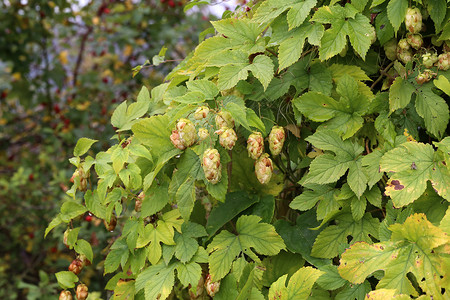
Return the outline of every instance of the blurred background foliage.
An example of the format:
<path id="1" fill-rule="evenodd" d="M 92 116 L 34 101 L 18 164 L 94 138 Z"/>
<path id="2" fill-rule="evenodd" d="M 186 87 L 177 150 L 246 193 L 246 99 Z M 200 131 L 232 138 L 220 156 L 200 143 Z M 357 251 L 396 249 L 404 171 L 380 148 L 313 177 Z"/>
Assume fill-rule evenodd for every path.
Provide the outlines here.
<path id="1" fill-rule="evenodd" d="M 109 120 L 112 112 L 117 105 L 126 100 L 134 100 L 142 84 L 150 89 L 163 81 L 164 76 L 196 46 L 200 33 L 209 27 L 209 9 L 184 12 L 185 0 L 79 0 L 1 0 L 0 5 L 0 244 L 0 299 L 56 299 L 58 287 L 53 273 L 67 267 L 74 257 L 62 243 L 63 228 L 55 231 L 44 240 L 43 233 L 50 220 L 55 216 L 70 184 L 69 179 L 75 169 L 68 162 L 77 139 L 84 136 L 104 141 L 97 144 L 97 150 L 109 148 L 105 142 L 114 132 Z M 85 215 L 84 225 L 92 234 L 89 241 L 98 255 L 111 236 L 95 218 Z M 100 292 L 105 284 L 101 267 L 92 269 L 83 279 L 95 293 L 90 293 L 90 299 L 108 296 Z M 133 78 L 132 69 L 157 55 L 163 46 L 167 47 L 164 64 L 146 66 Z"/>

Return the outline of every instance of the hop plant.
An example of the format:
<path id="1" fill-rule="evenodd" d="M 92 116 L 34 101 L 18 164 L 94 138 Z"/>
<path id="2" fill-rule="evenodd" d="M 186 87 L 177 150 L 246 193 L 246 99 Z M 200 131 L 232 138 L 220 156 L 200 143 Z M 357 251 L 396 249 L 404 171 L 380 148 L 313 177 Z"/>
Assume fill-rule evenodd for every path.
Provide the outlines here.
<path id="1" fill-rule="evenodd" d="M 198 107 L 194 114 L 194 118 L 197 120 L 200 120 L 206 118 L 209 112 L 209 108 L 205 106 L 200 106 L 202 107 Z"/>
<path id="2" fill-rule="evenodd" d="M 209 137 L 209 131 L 205 128 L 200 128 L 198 132 L 199 141 L 202 141 Z"/>
<path id="3" fill-rule="evenodd" d="M 407 40 L 408 39 L 403 38 L 405 39 L 401 39 L 398 43 L 398 48 L 400 48 L 402 50 L 408 50 L 410 49 L 410 45 Z"/>
<path id="4" fill-rule="evenodd" d="M 211 279 L 211 275 L 209 273 L 206 278 L 205 285 L 206 290 L 208 294 L 210 297 L 214 297 L 217 292 L 219 291 L 220 287 L 220 281 L 213 282 Z"/>
<path id="5" fill-rule="evenodd" d="M 426 68 L 430 68 L 438 61 L 438 57 L 436 53 L 432 53 L 428 52 L 422 55 L 423 64 Z"/>
<path id="6" fill-rule="evenodd" d="M 78 275 L 82 270 L 84 266 L 84 265 L 81 260 L 77 258 L 78 259 L 73 260 L 71 264 L 69 265 L 68 270 L 76 275 Z"/>
<path id="7" fill-rule="evenodd" d="M 413 48 L 417 50 L 421 48 L 423 44 L 423 40 L 421 35 L 419 34 L 413 34 L 409 33 L 408 35 L 407 33 L 407 38 L 406 38 L 409 45 Z"/>
<path id="8" fill-rule="evenodd" d="M 85 300 L 88 296 L 88 287 L 84 284 L 79 284 L 76 289 L 76 296 L 78 300 Z"/>
<path id="9" fill-rule="evenodd" d="M 405 20 L 405 25 L 408 31 L 412 33 L 418 33 L 421 31 L 422 27 L 422 15 L 419 8 L 408 8 L 406 13 Z"/>
<path id="10" fill-rule="evenodd" d="M 190 120 L 182 118 L 177 122 L 176 127 L 172 132 L 170 139 L 174 146 L 179 149 L 183 150 L 189 147 L 195 143 L 197 139 L 197 135 L 194 124 Z"/>
<path id="11" fill-rule="evenodd" d="M 208 148 L 203 154 L 202 161 L 202 165 L 206 179 L 211 183 L 214 184 L 218 183 L 220 181 L 221 177 L 222 166 L 220 160 L 220 154 L 219 154 L 217 149 Z"/>
<path id="12" fill-rule="evenodd" d="M 428 69 L 426 69 L 426 70 L 418 75 L 415 79 L 418 84 L 422 84 L 427 82 L 431 80 L 431 79 L 437 75 L 437 74 Z"/>
<path id="13" fill-rule="evenodd" d="M 390 40 L 384 44 L 384 50 L 386 55 L 389 60 L 393 61 L 397 59 L 397 41 L 396 39 L 392 39 Z"/>
<path id="14" fill-rule="evenodd" d="M 74 172 L 70 180 L 73 183 L 79 180 L 79 182 L 78 189 L 83 192 L 87 190 L 87 179 L 89 176 L 89 174 L 86 174 L 82 168 L 81 167 L 74 171 Z"/>
<path id="15" fill-rule="evenodd" d="M 61 291 L 61 292 L 59 296 L 59 300 L 72 300 L 73 298 L 71 292 L 66 290 L 65 290 Z"/>
<path id="16" fill-rule="evenodd" d="M 205 282 L 203 276 L 201 276 L 198 282 L 197 287 L 191 287 L 190 285 L 189 292 L 190 299 L 196 299 L 200 298 L 204 291 L 204 284 Z"/>
<path id="17" fill-rule="evenodd" d="M 231 128 L 224 127 L 214 133 L 219 134 L 219 141 L 221 146 L 228 150 L 232 150 L 237 140 L 237 136 L 235 132 L 232 128 Z"/>
<path id="18" fill-rule="evenodd" d="M 270 180 L 272 176 L 273 169 L 273 165 L 272 161 L 267 153 L 265 153 L 261 155 L 261 157 L 256 161 L 255 166 L 255 173 L 258 180 L 261 184 L 267 184 Z"/>
<path id="19" fill-rule="evenodd" d="M 142 201 L 144 200 L 145 196 L 144 192 L 142 191 L 137 197 L 135 201 L 135 210 L 136 212 L 140 212 L 142 207 Z"/>
<path id="20" fill-rule="evenodd" d="M 114 230 L 117 224 L 117 217 L 113 214 L 110 219 L 109 222 L 105 219 L 104 222 L 105 228 L 108 230 L 106 231 L 110 231 L 110 232 Z"/>
<path id="21" fill-rule="evenodd" d="M 230 113 L 226 111 L 221 111 L 216 115 L 215 120 L 216 124 L 216 128 L 220 128 L 219 129 L 223 127 L 234 128 L 235 124 L 234 120 Z"/>
<path id="22" fill-rule="evenodd" d="M 397 51 L 397 58 L 405 64 L 411 61 L 412 59 L 413 54 L 410 48 L 410 46 L 406 39 L 401 39 L 398 44 Z"/>
<path id="23" fill-rule="evenodd" d="M 282 149 L 285 139 L 285 132 L 283 127 L 279 126 L 274 126 L 271 131 L 269 135 L 269 148 L 273 156 L 279 155 Z"/>
<path id="24" fill-rule="evenodd" d="M 450 52 L 449 52 L 439 55 L 438 58 L 437 65 L 438 69 L 443 70 L 447 70 L 449 69 L 450 53 Z"/>
<path id="25" fill-rule="evenodd" d="M 264 143 L 262 135 L 260 132 L 255 132 L 249 135 L 247 142 L 247 147 L 248 153 L 251 158 L 256 160 L 260 157 L 264 150 Z"/>

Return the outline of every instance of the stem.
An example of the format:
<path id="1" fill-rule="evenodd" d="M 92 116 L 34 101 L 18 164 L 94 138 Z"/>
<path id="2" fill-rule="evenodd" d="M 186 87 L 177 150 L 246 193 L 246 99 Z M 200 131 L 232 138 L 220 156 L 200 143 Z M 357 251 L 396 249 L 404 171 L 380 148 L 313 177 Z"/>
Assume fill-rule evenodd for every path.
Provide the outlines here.
<path id="1" fill-rule="evenodd" d="M 383 76 L 385 76 L 390 78 L 393 77 L 386 73 L 394 64 L 394 62 L 391 62 L 385 69 L 380 71 L 380 75 L 373 83 L 370 88 L 372 90 L 383 78 Z"/>

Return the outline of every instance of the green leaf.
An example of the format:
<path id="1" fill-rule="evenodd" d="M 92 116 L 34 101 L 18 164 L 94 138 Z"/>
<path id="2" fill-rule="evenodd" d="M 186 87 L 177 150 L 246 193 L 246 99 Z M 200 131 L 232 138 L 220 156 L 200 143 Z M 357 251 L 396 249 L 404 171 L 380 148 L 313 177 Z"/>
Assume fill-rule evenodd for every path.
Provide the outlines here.
<path id="1" fill-rule="evenodd" d="M 371 44 L 371 37 L 370 33 L 373 29 L 367 17 L 363 15 L 358 13 L 354 19 L 348 19 L 347 26 L 348 35 L 352 46 L 355 50 L 361 57 L 364 61 Z"/>
<path id="2" fill-rule="evenodd" d="M 447 126 L 450 117 L 448 105 L 444 99 L 434 93 L 431 88 L 427 88 L 423 87 L 423 88 L 417 90 L 417 96 L 415 106 L 417 113 L 424 119 L 426 128 L 431 134 L 440 139 L 443 135 Z"/>
<path id="3" fill-rule="evenodd" d="M 448 190 L 450 179 L 450 174 L 447 168 L 439 158 L 439 155 L 435 154 L 432 145 L 414 142 L 407 142 L 385 153 L 381 160 L 380 170 L 386 172 L 394 172 L 391 177 L 386 187 L 385 195 L 392 197 L 395 207 L 402 207 L 414 201 L 422 195 L 426 188 L 428 179 L 431 181 L 438 194 L 447 199 L 450 197 Z"/>
<path id="4" fill-rule="evenodd" d="M 445 93 L 450 96 L 450 83 L 448 79 L 445 76 L 441 75 L 436 78 L 438 79 L 434 79 L 433 82 L 436 87 L 440 89 Z"/>
<path id="5" fill-rule="evenodd" d="M 156 264 L 160 260 L 162 252 L 160 243 L 163 243 L 167 245 L 176 245 L 173 239 L 174 235 L 174 228 L 162 220 L 158 220 L 156 227 L 152 224 L 146 225 L 143 229 L 138 231 L 138 236 L 136 244 L 136 248 L 141 248 L 147 246 L 150 242 L 149 249 L 149 255 L 148 259 L 152 264 Z"/>
<path id="6" fill-rule="evenodd" d="M 337 266 L 333 265 L 326 265 L 319 268 L 319 270 L 325 273 L 323 274 L 318 278 L 317 283 L 319 286 L 327 290 L 335 290 L 343 286 L 348 282 L 342 278 L 339 274 Z"/>
<path id="7" fill-rule="evenodd" d="M 395 34 L 397 32 L 401 24 L 404 20 L 406 15 L 406 13 L 408 6 L 408 1 L 406 0 L 392 0 L 388 2 L 387 10 L 387 14 L 390 21 L 394 29 Z"/>
<path id="8" fill-rule="evenodd" d="M 83 137 L 78 140 L 73 152 L 74 156 L 80 156 L 86 153 L 95 142 L 97 142 L 97 140 L 95 140 L 88 138 Z"/>
<path id="9" fill-rule="evenodd" d="M 409 104 L 412 95 L 415 90 L 415 88 L 412 84 L 405 80 L 401 76 L 397 76 L 390 88 L 389 95 L 389 101 L 390 111 L 392 112 L 398 109 L 404 108 Z"/>
<path id="10" fill-rule="evenodd" d="M 188 220 L 193 209 L 195 200 L 196 200 L 195 195 L 195 180 L 190 177 L 185 182 L 181 184 L 175 196 L 179 210 L 183 219 Z"/>
<path id="11" fill-rule="evenodd" d="M 76 202 L 70 201 L 65 201 L 61 207 L 61 212 L 60 217 L 63 222 L 68 223 L 73 219 L 83 214 L 87 211 L 86 207 Z"/>
<path id="12" fill-rule="evenodd" d="M 281 42 L 278 50 L 279 52 L 278 58 L 279 60 L 279 69 L 281 70 L 286 68 L 290 66 L 296 62 L 300 57 L 302 53 L 305 40 L 307 38 L 308 32 L 306 29 L 311 26 L 309 23 L 307 23 L 298 28 L 294 29 L 287 39 Z"/>
<path id="13" fill-rule="evenodd" d="M 241 216 L 236 223 L 237 236 L 225 230 L 224 230 L 215 237 L 207 249 L 210 254 L 209 260 L 210 272 L 213 282 L 221 279 L 230 271 L 233 260 L 242 252 L 248 253 L 247 250 L 253 249 L 258 253 L 264 255 L 275 255 L 281 250 L 286 247 L 282 239 L 276 232 L 272 225 L 264 223 L 259 223 L 261 218 L 257 216 Z"/>
<path id="14" fill-rule="evenodd" d="M 63 222 L 59 213 L 49 224 L 45 230 L 44 238 L 46 237 L 51 230 Z"/>
<path id="15" fill-rule="evenodd" d="M 376 35 L 381 45 L 383 45 L 394 37 L 394 29 L 391 24 L 388 18 L 387 13 L 386 11 L 382 11 L 376 16 L 375 23 Z"/>
<path id="16" fill-rule="evenodd" d="M 345 20 L 343 19 L 333 23 L 331 28 L 325 31 L 321 40 L 321 46 L 319 49 L 320 60 L 324 61 L 340 53 L 344 48 L 346 44 L 346 36 L 348 33 L 348 26 Z"/>
<path id="17" fill-rule="evenodd" d="M 114 295 L 113 300 L 130 300 L 134 299 L 135 289 L 135 282 L 133 281 L 119 281 L 114 289 Z"/>
<path id="18" fill-rule="evenodd" d="M 253 21 L 257 23 L 269 23 L 281 14 L 286 10 L 292 7 L 296 1 L 293 0 L 280 2 L 276 0 L 269 0 L 261 3 L 261 4 L 256 11 L 253 17 Z"/>
<path id="19" fill-rule="evenodd" d="M 248 72 L 249 68 L 248 66 L 243 68 L 242 66 L 238 65 L 226 65 L 220 69 L 218 77 L 218 81 L 217 85 L 220 90 L 226 90 L 232 88 L 241 80 L 245 80 L 248 76 Z"/>
<path id="20" fill-rule="evenodd" d="M 132 130 L 136 138 L 138 138 L 144 145 L 149 147 L 151 151 L 153 157 L 160 157 L 162 153 L 164 153 L 171 150 L 175 148 L 170 141 L 171 128 L 167 126 L 171 123 L 167 115 L 160 115 L 154 116 L 141 120 L 137 123 L 132 126 Z"/>
<path id="21" fill-rule="evenodd" d="M 316 238 L 320 232 L 319 230 L 311 229 L 319 226 L 320 224 L 317 220 L 313 210 L 309 210 L 298 217 L 296 221 L 296 225 L 292 226 L 286 220 L 277 220 L 274 225 L 275 225 L 277 231 L 285 242 L 288 250 L 294 253 L 299 253 L 311 264 L 318 267 L 331 264 L 330 260 L 316 258 L 311 256 L 311 250 Z"/>
<path id="22" fill-rule="evenodd" d="M 176 269 L 178 278 L 183 286 L 187 288 L 190 284 L 192 287 L 196 287 L 199 281 L 202 274 L 202 269 L 200 265 L 194 262 L 190 262 L 192 263 L 182 264 L 183 263 L 177 264 L 177 265 Z"/>
<path id="23" fill-rule="evenodd" d="M 269 290 L 269 299 L 277 299 L 296 300 L 307 299 L 311 292 L 312 287 L 317 280 L 324 272 L 311 267 L 303 267 L 293 274 L 288 283 L 286 287 L 285 284 L 288 275 L 281 276 L 275 283 L 273 283 Z"/>
<path id="24" fill-rule="evenodd" d="M 62 271 L 55 274 L 55 275 L 59 285 L 62 289 L 66 289 L 73 288 L 75 287 L 75 283 L 79 281 L 78 277 L 72 272 L 68 271 Z"/>
<path id="25" fill-rule="evenodd" d="M 309 75 L 309 90 L 319 92 L 325 95 L 330 95 L 333 86 L 332 82 L 332 78 L 330 70 L 322 63 L 318 63 L 310 64 Z"/>
<path id="26" fill-rule="evenodd" d="M 296 27 L 300 26 L 305 20 L 309 14 L 312 8 L 316 5 L 317 1 L 315 0 L 306 0 L 299 3 L 294 4 L 287 14 L 287 19 L 289 26 L 289 30 L 291 30 Z"/>
<path id="27" fill-rule="evenodd" d="M 275 256 L 268 257 L 263 260 L 263 263 L 266 269 L 263 275 L 262 281 L 263 285 L 268 287 L 280 277 L 286 273 L 290 277 L 300 268 L 304 265 L 304 259 L 302 259 L 301 255 L 292 253 L 286 251 L 282 251 Z"/>
<path id="28" fill-rule="evenodd" d="M 447 2 L 444 0 L 431 0 L 427 1 L 427 9 L 435 25 L 436 33 L 440 31 L 442 22 L 444 21 L 446 15 L 447 9 Z"/>
<path id="29" fill-rule="evenodd" d="M 331 225 L 324 229 L 317 237 L 312 249 L 311 255 L 322 258 L 332 258 L 338 255 L 343 246 L 347 244 L 347 237 L 351 235 L 351 239 L 350 243 L 352 244 L 358 241 L 364 241 L 368 243 L 372 242 L 370 236 L 377 237 L 378 235 L 378 231 L 379 221 L 367 213 L 361 220 L 355 221 L 351 214 L 344 214 L 337 217 L 338 225 Z"/>
<path id="30" fill-rule="evenodd" d="M 175 269 L 177 265 L 174 263 L 167 266 L 162 262 L 158 264 L 150 266 L 137 276 L 136 281 L 136 286 L 135 288 L 137 292 L 143 289 L 145 290 L 145 299 L 151 300 L 155 300 L 159 299 L 163 300 L 167 298 L 170 294 L 173 288 L 175 280 Z"/>
<path id="31" fill-rule="evenodd" d="M 128 246 L 125 239 L 123 238 L 119 238 L 121 239 L 117 239 L 111 247 L 111 250 L 106 257 L 104 264 L 104 274 L 106 274 L 114 272 L 119 266 L 120 265 L 124 266 L 127 261 L 129 257 L 129 251 Z"/>
<path id="32" fill-rule="evenodd" d="M 257 197 L 251 197 L 245 192 L 240 191 L 238 192 L 232 192 L 226 194 L 225 202 L 221 203 L 217 206 L 213 208 L 207 221 L 206 230 L 211 237 L 224 225 L 235 217 L 241 212 L 248 208 L 259 200 Z"/>
<path id="33" fill-rule="evenodd" d="M 211 100 L 215 98 L 218 95 L 219 91 L 217 87 L 214 83 L 210 81 L 205 79 L 200 79 L 202 80 L 195 80 L 186 82 L 186 85 L 190 91 L 195 92 L 201 92 L 204 96 L 206 100 Z"/>
<path id="34" fill-rule="evenodd" d="M 397 293 L 409 294 L 417 296 L 417 292 L 406 275 L 411 272 L 424 292 L 430 295 L 439 295 L 446 280 L 445 276 L 439 276 L 445 274 L 443 259 L 435 250 L 439 246 L 450 243 L 447 235 L 439 228 L 431 224 L 423 214 L 415 214 L 408 217 L 404 224 L 395 224 L 388 227 L 392 232 L 391 241 L 369 245 L 365 243 L 356 243 L 346 250 L 342 256 L 338 270 L 341 276 L 353 283 L 359 283 L 378 270 L 384 270 L 384 275 L 378 284 L 377 288 L 395 289 Z"/>
<path id="35" fill-rule="evenodd" d="M 301 112 L 312 121 L 321 122 L 327 121 L 335 116 L 338 110 L 339 104 L 336 100 L 321 93 L 317 92 L 309 92 L 304 94 L 300 97 L 293 100 L 293 104 L 297 107 L 297 109 Z"/>
<path id="36" fill-rule="evenodd" d="M 87 259 L 91 262 L 93 262 L 93 252 L 90 243 L 85 240 L 81 239 L 78 239 L 74 247 L 74 249 L 77 253 L 85 255 Z"/>
<path id="37" fill-rule="evenodd" d="M 259 55 L 254 58 L 254 59 L 252 63 L 249 67 L 249 69 L 258 80 L 260 81 L 264 88 L 265 91 L 273 77 L 274 71 L 274 66 L 272 60 L 267 56 L 263 55 Z"/>
<path id="38" fill-rule="evenodd" d="M 325 154 L 317 157 L 314 160 L 311 164 L 309 173 L 304 177 L 303 184 L 313 183 L 320 184 L 324 184 L 336 182 L 341 177 L 344 175 L 350 166 L 350 162 L 348 159 L 344 159 L 340 157 L 337 157 L 331 154 Z"/>
<path id="39" fill-rule="evenodd" d="M 173 101 L 178 102 L 184 104 L 197 104 L 201 103 L 205 101 L 205 95 L 201 92 L 195 91 L 193 92 L 188 92 L 185 94 L 184 95 L 173 98 Z"/>

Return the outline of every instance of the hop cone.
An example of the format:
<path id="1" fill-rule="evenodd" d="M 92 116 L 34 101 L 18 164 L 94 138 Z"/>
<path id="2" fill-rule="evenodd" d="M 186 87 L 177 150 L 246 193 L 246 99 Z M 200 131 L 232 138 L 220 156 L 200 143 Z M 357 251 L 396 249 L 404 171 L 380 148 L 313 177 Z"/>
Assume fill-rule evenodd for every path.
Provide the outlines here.
<path id="1" fill-rule="evenodd" d="M 211 275 L 208 274 L 206 279 L 205 286 L 207 292 L 210 297 L 214 297 L 217 292 L 219 291 L 220 285 L 220 281 L 214 282 L 211 279 Z"/>
<path id="2" fill-rule="evenodd" d="M 422 15 L 419 9 L 417 8 L 408 8 L 407 11 L 405 18 L 405 25 L 408 31 L 412 33 L 419 33 L 422 28 Z"/>
<path id="3" fill-rule="evenodd" d="M 265 153 L 256 161 L 255 166 L 255 173 L 258 180 L 261 184 L 267 184 L 270 180 L 272 176 L 273 168 L 272 160 L 270 159 L 268 154 L 266 153 Z"/>
<path id="4" fill-rule="evenodd" d="M 422 47 L 423 44 L 423 40 L 421 35 L 419 34 L 413 34 L 409 33 L 408 35 L 407 33 L 407 38 L 406 38 L 409 45 L 413 48 L 417 50 Z"/>
<path id="5" fill-rule="evenodd" d="M 220 128 L 225 127 L 232 128 L 236 125 L 235 124 L 234 120 L 229 112 L 224 111 L 220 111 L 215 117 L 216 127 L 220 129 Z"/>
<path id="6" fill-rule="evenodd" d="M 448 70 L 450 65 L 449 66 L 450 58 L 450 52 L 448 53 L 444 53 L 438 56 L 438 58 L 437 65 L 438 69 L 443 70 Z"/>
<path id="7" fill-rule="evenodd" d="M 219 130 L 215 132 L 220 135 L 219 136 L 219 141 L 221 146 L 228 150 L 232 150 L 237 140 L 237 136 L 235 132 L 232 128 L 228 128 L 224 127 Z"/>
<path id="8" fill-rule="evenodd" d="M 190 120 L 181 118 L 177 123 L 175 128 L 172 132 L 170 139 L 174 146 L 179 149 L 182 150 L 194 144 L 197 139 L 197 135 L 194 124 Z"/>
<path id="9" fill-rule="evenodd" d="M 255 160 L 259 158 L 263 152 L 264 148 L 264 143 L 262 135 L 260 132 L 256 132 L 249 135 L 247 142 L 247 149 L 250 157 Z"/>
<path id="10" fill-rule="evenodd" d="M 206 118 L 209 112 L 209 108 L 205 106 L 200 106 L 202 107 L 198 107 L 194 114 L 194 118 L 197 120 L 200 120 Z"/>
<path id="11" fill-rule="evenodd" d="M 209 148 L 203 154 L 202 161 L 202 165 L 206 179 L 211 183 L 214 184 L 218 183 L 220 181 L 221 177 L 222 166 L 220 162 L 220 154 L 219 154 L 217 149 L 213 149 Z"/>
<path id="12" fill-rule="evenodd" d="M 73 299 L 72 296 L 71 292 L 66 290 L 62 290 L 64 291 L 61 291 L 59 298 L 59 300 L 71 300 Z"/>
<path id="13" fill-rule="evenodd" d="M 283 127 L 279 126 L 274 126 L 271 131 L 269 135 L 269 148 L 273 156 L 279 155 L 282 149 L 285 139 L 285 132 Z"/>
<path id="14" fill-rule="evenodd" d="M 76 296 L 78 300 L 85 300 L 87 298 L 88 294 L 88 287 L 84 284 L 79 284 L 77 287 L 76 292 Z"/>
<path id="15" fill-rule="evenodd" d="M 204 140 L 207 138 L 208 138 L 209 134 L 208 130 L 205 128 L 200 128 L 198 132 L 199 141 L 203 141 Z"/>

